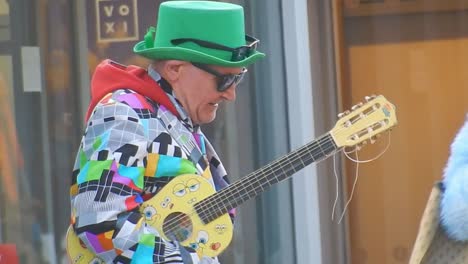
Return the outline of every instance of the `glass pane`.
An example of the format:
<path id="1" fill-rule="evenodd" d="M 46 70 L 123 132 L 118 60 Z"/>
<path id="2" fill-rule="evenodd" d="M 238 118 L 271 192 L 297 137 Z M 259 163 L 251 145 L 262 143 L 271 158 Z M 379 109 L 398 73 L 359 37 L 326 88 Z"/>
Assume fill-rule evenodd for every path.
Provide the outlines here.
<path id="1" fill-rule="evenodd" d="M 40 201 L 31 197 L 32 181 L 27 178 L 27 169 L 25 166 L 26 155 L 24 155 L 24 147 L 20 139 L 19 133 L 20 125 L 16 123 L 14 98 L 13 89 L 14 85 L 13 80 L 12 56 L 0 56 L 0 171 L 0 246 L 4 246 L 0 251 L 5 254 L 6 246 L 13 246 L 15 251 L 14 254 L 18 256 L 21 263 L 41 263 L 41 250 L 42 244 L 40 230 L 40 223 L 38 219 L 38 213 L 42 205 Z"/>
<path id="2" fill-rule="evenodd" d="M 41 139 L 48 141 L 49 154 L 44 160 L 45 164 L 50 164 L 49 174 L 44 176 L 44 191 L 50 194 L 45 196 L 48 209 L 53 208 L 44 215 L 47 227 L 43 235 L 47 241 L 47 258 L 50 262 L 54 262 L 58 259 L 65 263 L 65 236 L 69 223 L 70 213 L 69 187 L 71 183 L 71 173 L 74 160 L 81 133 L 79 129 L 83 121 L 77 118 L 78 99 L 76 94 L 78 89 L 88 89 L 84 87 L 77 87 L 75 76 L 80 75 L 73 72 L 75 63 L 73 53 L 76 48 L 73 38 L 73 25 L 72 6 L 69 2 L 57 0 L 50 0 L 38 5 L 38 18 L 37 22 L 40 33 L 39 44 L 44 63 L 43 68 L 47 100 L 47 107 L 41 108 L 48 113 L 42 113 L 42 117 L 46 117 L 48 122 L 43 124 L 48 134 Z"/>
<path id="3" fill-rule="evenodd" d="M 466 8 L 457 1 L 388 1 L 348 1 L 344 7 L 342 39 L 346 79 L 342 91 L 350 105 L 362 100 L 365 95 L 382 94 L 396 105 L 399 123 L 392 133 L 388 151 L 381 158 L 359 167 L 359 182 L 349 209 L 351 263 L 408 263 L 419 226 L 420 220 L 432 187 L 435 182 L 442 179 L 442 174 L 448 157 L 450 143 L 463 122 L 468 108 L 467 70 L 468 66 L 468 29 L 465 22 L 468 18 Z M 374 146 L 366 147 L 359 155 L 360 159 L 365 160 L 375 157 L 385 148 L 389 140 L 386 135 Z M 347 168 L 348 194 L 352 190 L 356 164 L 349 162 Z"/>
<path id="4" fill-rule="evenodd" d="M 9 0 L 0 0 L 0 41 L 10 40 L 10 13 Z"/>
<path id="5" fill-rule="evenodd" d="M 2 104 L 1 102 L 0 121 L 2 125 L 0 131 L 1 134 L 0 139 L 0 187 L 0 242 L 5 243 L 17 234 L 12 234 L 11 227 L 16 221 L 10 220 L 18 216 L 19 211 L 18 206 L 17 180 L 17 162 L 10 162 L 11 155 L 7 148 L 7 142 L 17 142 L 16 133 L 16 124 L 14 120 L 12 93 L 12 63 L 11 56 L 0 56 L 0 89 Z M 13 151 L 18 158 L 19 152 L 19 148 L 12 148 Z"/>

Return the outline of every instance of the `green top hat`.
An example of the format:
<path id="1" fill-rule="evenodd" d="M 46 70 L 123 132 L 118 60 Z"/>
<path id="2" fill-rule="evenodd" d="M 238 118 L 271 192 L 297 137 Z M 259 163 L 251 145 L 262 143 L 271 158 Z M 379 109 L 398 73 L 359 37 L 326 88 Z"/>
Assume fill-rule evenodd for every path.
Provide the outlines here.
<path id="1" fill-rule="evenodd" d="M 244 16 L 242 7 L 234 4 L 220 2 L 202 1 L 169 1 L 161 4 L 159 10 L 157 28 L 150 27 L 143 40 L 134 46 L 134 52 L 144 57 L 155 60 L 174 59 L 230 67 L 245 67 L 266 55 L 255 50 L 258 40 L 246 35 L 244 29 Z"/>

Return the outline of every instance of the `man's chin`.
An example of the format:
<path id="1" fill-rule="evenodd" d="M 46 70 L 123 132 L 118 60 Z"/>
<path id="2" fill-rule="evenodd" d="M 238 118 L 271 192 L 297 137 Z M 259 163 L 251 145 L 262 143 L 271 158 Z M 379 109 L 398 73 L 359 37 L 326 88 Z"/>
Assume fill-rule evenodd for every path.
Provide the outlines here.
<path id="1" fill-rule="evenodd" d="M 213 113 L 209 115 L 207 115 L 201 116 L 197 121 L 196 119 L 192 119 L 192 122 L 199 125 L 208 124 L 214 121 L 216 117 L 216 112 Z"/>

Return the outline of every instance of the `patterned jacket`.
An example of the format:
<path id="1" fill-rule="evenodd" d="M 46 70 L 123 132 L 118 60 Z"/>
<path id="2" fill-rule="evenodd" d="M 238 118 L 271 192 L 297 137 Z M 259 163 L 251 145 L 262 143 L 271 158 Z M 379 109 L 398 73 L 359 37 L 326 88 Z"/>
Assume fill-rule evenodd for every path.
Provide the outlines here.
<path id="1" fill-rule="evenodd" d="M 86 246 L 107 263 L 185 263 L 198 263 L 197 255 L 183 248 L 176 242 L 166 241 L 160 237 L 154 229 L 145 224 L 145 217 L 138 211 L 141 204 L 152 197 L 172 178 L 182 174 L 200 174 L 209 164 L 214 186 L 218 190 L 227 185 L 226 172 L 214 150 L 207 140 L 200 151 L 205 151 L 207 159 L 200 157 L 192 157 L 172 136 L 162 119 L 172 124 L 179 133 L 185 133 L 189 137 L 195 137 L 196 142 L 203 144 L 204 136 L 199 127 L 194 127 L 177 100 L 171 94 L 171 90 L 167 83 L 155 72 L 151 77 L 146 70 L 133 66 L 128 67 L 106 60 L 97 67 L 92 82 L 92 101 L 88 113 L 87 126 L 78 151 L 73 173 L 73 181 L 70 192 L 72 213 L 71 219 L 75 232 Z"/>

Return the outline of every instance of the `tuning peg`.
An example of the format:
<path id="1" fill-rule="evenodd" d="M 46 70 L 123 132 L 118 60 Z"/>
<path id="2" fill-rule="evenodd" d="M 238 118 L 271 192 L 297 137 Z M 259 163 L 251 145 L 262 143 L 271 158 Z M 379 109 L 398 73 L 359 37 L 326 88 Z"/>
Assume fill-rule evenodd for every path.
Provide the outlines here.
<path id="1" fill-rule="evenodd" d="M 359 151 L 360 150 L 366 145 L 367 145 L 368 142 L 367 141 L 363 141 L 361 142 L 356 145 L 356 149 Z"/>
<path id="2" fill-rule="evenodd" d="M 363 105 L 363 103 L 361 102 L 357 104 L 351 107 L 353 108 L 350 109 L 355 110 Z"/>
<path id="3" fill-rule="evenodd" d="M 341 118 L 349 114 L 350 114 L 350 110 L 345 110 L 347 111 L 338 114 L 338 118 Z"/>
<path id="4" fill-rule="evenodd" d="M 365 95 L 365 100 L 368 101 L 369 101 L 377 97 L 377 96 L 373 94 L 374 95 L 366 96 Z"/>

